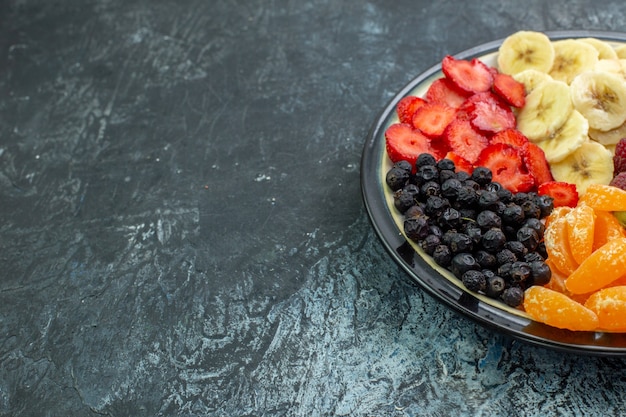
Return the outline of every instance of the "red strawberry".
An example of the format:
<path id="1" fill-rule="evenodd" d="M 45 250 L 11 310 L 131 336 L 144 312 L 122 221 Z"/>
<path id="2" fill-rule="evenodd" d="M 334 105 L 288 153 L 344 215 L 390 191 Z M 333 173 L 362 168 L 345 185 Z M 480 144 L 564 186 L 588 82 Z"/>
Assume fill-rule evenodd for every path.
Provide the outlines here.
<path id="1" fill-rule="evenodd" d="M 531 175 L 527 173 L 521 156 L 518 150 L 509 145 L 500 143 L 498 144 L 490 144 L 482 151 L 474 166 L 483 166 L 489 168 L 492 172 L 493 181 L 499 182 L 503 186 L 513 192 L 528 192 L 534 187 L 534 179 Z"/>
<path id="2" fill-rule="evenodd" d="M 430 102 L 442 102 L 454 108 L 458 108 L 464 102 L 468 95 L 467 93 L 457 88 L 449 79 L 443 77 L 435 80 L 429 87 L 425 94 L 425 99 Z"/>
<path id="3" fill-rule="evenodd" d="M 466 160 L 470 163 L 474 163 L 482 151 L 488 144 L 489 142 L 486 136 L 476 130 L 472 125 L 470 121 L 462 119 L 456 119 L 448 125 L 443 134 L 443 139 L 447 144 L 448 148 L 453 152 Z"/>
<path id="4" fill-rule="evenodd" d="M 613 159 L 614 165 L 614 176 L 622 172 L 626 171 L 626 138 L 622 138 L 617 144 L 615 150 Z"/>
<path id="5" fill-rule="evenodd" d="M 493 83 L 493 76 L 488 66 L 481 61 L 475 58 L 470 61 L 464 60 L 459 60 L 449 55 L 442 60 L 442 70 L 446 77 L 452 81 L 457 87 L 466 92 L 473 93 L 489 91 Z"/>
<path id="6" fill-rule="evenodd" d="M 522 159 L 526 166 L 529 172 L 535 178 L 535 185 L 539 186 L 544 183 L 554 181 L 549 165 L 545 157 L 544 151 L 537 145 L 531 142 L 527 142 L 521 149 Z"/>
<path id="7" fill-rule="evenodd" d="M 392 162 L 397 162 L 401 160 L 406 160 L 414 167 L 418 156 L 422 153 L 434 153 L 430 144 L 430 140 L 420 132 L 408 124 L 401 123 L 397 123 L 389 126 L 385 132 L 386 148 L 388 154 Z"/>
<path id="8" fill-rule="evenodd" d="M 411 124 L 413 116 L 417 109 L 427 103 L 425 99 L 415 96 L 406 96 L 399 101 L 396 107 L 396 111 L 398 116 L 401 123 Z"/>
<path id="9" fill-rule="evenodd" d="M 520 108 L 525 105 L 525 89 L 524 85 L 516 80 L 510 75 L 502 73 L 498 73 L 494 78 L 493 85 L 494 92 L 508 104 L 515 107 Z"/>
<path id="10" fill-rule="evenodd" d="M 551 196 L 555 207 L 565 206 L 570 207 L 574 207 L 577 205 L 579 196 L 575 185 L 567 182 L 552 181 L 541 184 L 538 188 L 538 194 Z"/>
<path id="11" fill-rule="evenodd" d="M 469 173 L 467 174 L 472 174 L 473 170 L 473 165 L 468 161 L 459 155 L 452 151 L 451 151 L 446 154 L 444 158 L 452 160 L 454 163 L 456 172 L 463 171 Z"/>
<path id="12" fill-rule="evenodd" d="M 436 138 L 441 136 L 445 128 L 455 117 L 456 110 L 448 105 L 443 103 L 427 103 L 416 111 L 413 118 L 413 127 L 420 130 L 422 133 L 431 138 Z"/>
<path id="13" fill-rule="evenodd" d="M 508 144 L 516 148 L 522 148 L 525 144 L 529 142 L 528 138 L 522 133 L 518 130 L 513 128 L 509 128 L 498 132 L 491 137 L 490 143 L 501 143 Z"/>
<path id="14" fill-rule="evenodd" d="M 486 92 L 477 94 L 471 97 L 473 108 L 469 113 L 473 126 L 480 130 L 489 133 L 496 133 L 504 129 L 515 128 L 516 124 L 515 116 L 510 107 L 506 104 L 494 94 L 490 92 Z"/>

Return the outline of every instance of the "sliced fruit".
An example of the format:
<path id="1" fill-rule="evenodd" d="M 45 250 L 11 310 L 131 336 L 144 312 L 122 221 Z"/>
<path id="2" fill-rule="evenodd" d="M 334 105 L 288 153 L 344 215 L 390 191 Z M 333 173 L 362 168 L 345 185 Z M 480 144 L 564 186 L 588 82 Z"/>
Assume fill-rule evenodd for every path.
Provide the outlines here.
<path id="1" fill-rule="evenodd" d="M 590 206 L 596 210 L 607 211 L 626 211 L 626 191 L 619 188 L 603 184 L 592 184 L 589 185 L 585 194 L 581 198 L 581 202 L 582 202 Z"/>
<path id="2" fill-rule="evenodd" d="M 598 38 L 589 37 L 587 38 L 579 38 L 578 41 L 580 42 L 587 43 L 594 47 L 598 51 L 598 60 L 607 59 L 617 59 L 618 57 L 616 52 L 614 48 L 608 43 Z"/>
<path id="3" fill-rule="evenodd" d="M 626 120 L 626 83 L 617 76 L 608 72 L 596 71 L 587 71 L 576 76 L 570 85 L 571 97 L 572 102 L 575 108 L 588 120 L 590 128 L 606 131 L 616 128 L 623 124 Z"/>
<path id="4" fill-rule="evenodd" d="M 573 105 L 570 98 L 570 93 L 568 85 L 563 82 L 551 80 L 540 83 L 526 98 L 526 104 L 520 111 L 517 116 L 517 128 L 532 141 L 536 142 L 550 138 L 563 126 L 568 119 L 573 109 Z"/>
<path id="5" fill-rule="evenodd" d="M 444 103 L 454 108 L 457 108 L 464 102 L 468 95 L 467 93 L 462 91 L 455 86 L 448 78 L 442 77 L 443 78 L 436 79 L 429 87 L 425 94 L 426 101 L 431 102 L 437 102 Z"/>
<path id="6" fill-rule="evenodd" d="M 482 151 L 489 143 L 487 137 L 474 128 L 469 120 L 459 119 L 454 119 L 446 128 L 443 134 L 443 141 L 445 141 L 449 150 L 462 157 L 471 164 L 475 162 Z"/>
<path id="7" fill-rule="evenodd" d="M 589 128 L 588 134 L 590 138 L 606 146 L 617 144 L 622 138 L 626 138 L 626 123 L 624 123 L 616 128 L 607 131 L 603 131 L 591 128 Z"/>
<path id="8" fill-rule="evenodd" d="M 594 330 L 598 327 L 599 323 L 598 317 L 594 312 L 583 305 L 573 300 L 566 295 L 541 286 L 532 286 L 525 291 L 523 306 L 527 314 L 537 321 L 559 328 L 577 331 L 589 331 Z"/>
<path id="9" fill-rule="evenodd" d="M 613 177 L 613 167 L 612 154 L 599 143 L 592 141 L 587 141 L 581 145 L 578 149 L 559 162 L 551 163 L 551 171 L 555 180 L 565 182 L 576 184 L 578 192 L 581 196 L 592 184 L 608 184 Z"/>
<path id="10" fill-rule="evenodd" d="M 622 79 L 622 80 L 626 80 L 626 59 L 599 59 L 594 68 L 595 71 L 602 71 L 612 73 L 616 75 Z"/>
<path id="11" fill-rule="evenodd" d="M 584 305 L 598 316 L 599 324 L 599 329 L 614 331 L 626 331 L 626 286 L 612 286 L 612 287 L 601 289 L 590 296 L 587 300 Z"/>
<path id="12" fill-rule="evenodd" d="M 556 269 L 566 276 L 570 276 L 578 267 L 578 264 L 574 258 L 570 249 L 568 238 L 567 219 L 563 215 L 550 221 L 549 226 L 545 228 L 544 237 L 544 241 L 546 250 Z"/>
<path id="13" fill-rule="evenodd" d="M 485 92 L 491 89 L 493 81 L 493 76 L 491 71 L 488 66 L 478 59 L 473 59 L 470 61 L 457 59 L 447 54 L 442 61 L 442 70 L 446 77 L 452 81 L 458 88 L 469 93 Z"/>
<path id="14" fill-rule="evenodd" d="M 615 216 L 611 212 L 599 210 L 594 210 L 596 216 L 594 226 L 594 235 L 593 252 L 609 241 L 626 236 L 625 230 Z"/>
<path id="15" fill-rule="evenodd" d="M 484 93 L 475 94 L 472 98 L 473 107 L 469 113 L 472 125 L 479 130 L 489 134 L 493 134 L 505 129 L 515 128 L 516 124 L 515 116 L 510 107 L 494 94 L 490 92 L 482 92 Z"/>
<path id="16" fill-rule="evenodd" d="M 554 207 L 576 207 L 579 200 L 579 196 L 575 184 L 557 181 L 551 181 L 538 185 L 538 193 L 541 195 L 550 195 L 553 199 Z"/>
<path id="17" fill-rule="evenodd" d="M 490 144 L 483 150 L 476 161 L 475 166 L 483 166 L 491 169 L 493 181 L 498 182 L 503 186 L 513 192 L 528 192 L 534 185 L 534 179 L 526 170 L 519 151 L 509 145 L 498 143 L 500 144 Z"/>
<path id="18" fill-rule="evenodd" d="M 596 48 L 588 43 L 582 42 L 575 39 L 566 39 L 552 42 L 555 53 L 553 65 L 549 72 L 553 79 L 570 84 L 574 77 L 583 72 L 591 70 L 594 68 L 598 60 L 598 52 Z"/>
<path id="19" fill-rule="evenodd" d="M 595 220 L 595 211 L 590 207 L 583 204 L 576 207 L 565 216 L 567 228 L 569 246 L 573 257 L 578 264 L 581 264 L 593 251 Z"/>
<path id="20" fill-rule="evenodd" d="M 463 171 L 469 173 L 467 174 L 472 174 L 473 170 L 473 165 L 468 161 L 459 155 L 452 151 L 449 151 L 444 157 L 451 160 L 454 162 L 456 171 Z"/>
<path id="21" fill-rule="evenodd" d="M 525 103 L 525 97 L 526 93 L 524 84 L 516 80 L 510 75 L 502 73 L 498 73 L 494 76 L 493 85 L 494 92 L 508 104 L 508 105 L 519 108 L 523 107 Z"/>
<path id="22" fill-rule="evenodd" d="M 536 86 L 545 81 L 551 81 L 552 77 L 545 72 L 539 71 L 535 69 L 528 69 L 512 75 L 514 79 L 523 84 L 525 88 L 526 95 L 530 94 L 536 87 Z"/>
<path id="23" fill-rule="evenodd" d="M 544 152 L 540 147 L 533 143 L 528 142 L 520 148 L 522 159 L 526 167 L 535 180 L 535 185 L 538 186 L 554 180 L 550 170 L 550 167 L 546 159 Z"/>
<path id="24" fill-rule="evenodd" d="M 626 273 L 626 238 L 619 238 L 610 241 L 595 251 L 580 264 L 578 268 L 569 275 L 565 282 L 567 289 L 574 294 L 582 294 L 587 293 L 601 289 L 622 276 Z"/>
<path id="25" fill-rule="evenodd" d="M 426 100 L 420 97 L 414 96 L 406 96 L 400 100 L 396 106 L 396 112 L 401 123 L 412 124 L 412 120 L 414 115 L 418 108 L 419 108 L 426 104 Z"/>
<path id="26" fill-rule="evenodd" d="M 413 117 L 413 127 L 417 129 L 430 138 L 437 138 L 441 136 L 447 126 L 455 117 L 455 109 L 444 103 L 436 102 L 425 104 L 416 111 Z"/>
<path id="27" fill-rule="evenodd" d="M 544 140 L 536 142 L 539 147 L 544 151 L 546 158 L 549 163 L 559 162 L 575 151 L 584 143 L 588 141 L 588 122 L 578 111 L 573 110 L 564 125 L 558 129 L 548 138 Z"/>
<path id="28" fill-rule="evenodd" d="M 501 143 L 510 145 L 516 148 L 522 148 L 525 144 L 529 142 L 528 138 L 524 135 L 518 130 L 514 128 L 510 128 L 499 131 L 490 138 L 489 142 L 493 144 L 497 143 Z"/>
<path id="29" fill-rule="evenodd" d="M 619 59 L 626 59 L 626 44 L 623 44 L 616 47 L 615 46 L 615 51 Z"/>
<path id="30" fill-rule="evenodd" d="M 433 150 L 430 144 L 430 140 L 418 130 L 414 129 L 411 125 L 402 123 L 397 123 L 389 126 L 385 132 L 386 148 L 388 155 L 393 163 L 403 160 L 409 161 L 413 167 L 418 157 L 421 153 L 429 153 L 433 154 Z"/>
<path id="31" fill-rule="evenodd" d="M 507 74 L 515 74 L 527 69 L 533 69 L 547 73 L 552 67 L 554 59 L 554 50 L 551 40 L 543 33 L 532 31 L 518 31 L 505 39 L 499 48 L 497 61 L 500 71 Z"/>

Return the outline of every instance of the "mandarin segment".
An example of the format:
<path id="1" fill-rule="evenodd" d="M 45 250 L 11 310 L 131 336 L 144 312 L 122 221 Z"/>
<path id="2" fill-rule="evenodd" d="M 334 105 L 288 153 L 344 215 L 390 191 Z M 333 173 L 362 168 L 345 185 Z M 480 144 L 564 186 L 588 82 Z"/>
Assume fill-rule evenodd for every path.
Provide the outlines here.
<path id="1" fill-rule="evenodd" d="M 591 310 L 598 316 L 599 324 L 600 329 L 614 331 L 622 331 L 626 330 L 626 286 L 621 285 L 602 289 L 591 295 L 585 303 L 585 306 Z"/>
<path id="2" fill-rule="evenodd" d="M 544 242 L 549 257 L 552 261 L 554 266 L 564 275 L 570 275 L 575 271 L 578 265 L 571 252 L 569 245 L 568 237 L 567 220 L 564 216 L 551 220 L 544 233 Z"/>
<path id="3" fill-rule="evenodd" d="M 593 252 L 595 215 L 594 209 L 586 205 L 579 205 L 571 211 L 565 216 L 567 227 L 568 240 L 571 253 L 577 264 L 581 263 Z"/>
<path id="4" fill-rule="evenodd" d="M 541 286 L 532 286 L 525 291 L 523 306 L 526 312 L 532 319 L 549 325 L 554 327 L 578 331 L 587 331 L 594 330 L 598 327 L 599 323 L 598 317 L 594 312 L 583 305 L 573 300 L 566 295 Z"/>
<path id="5" fill-rule="evenodd" d="M 611 240 L 617 239 L 621 237 L 626 237 L 624 229 L 615 216 L 610 212 L 598 210 L 595 210 L 596 218 L 594 226 L 594 239 L 593 250 L 596 250 Z"/>
<path id="6" fill-rule="evenodd" d="M 575 271 L 569 275 L 565 282 L 567 289 L 574 294 L 583 294 L 598 290 L 606 286 L 622 276 L 626 274 L 626 238 L 621 238 L 610 241 L 598 249 L 585 259 Z"/>
<path id="7" fill-rule="evenodd" d="M 580 202 L 588 205 L 596 210 L 611 211 L 622 211 L 626 210 L 626 191 L 613 186 L 602 184 L 590 184 L 582 198 L 581 196 Z"/>

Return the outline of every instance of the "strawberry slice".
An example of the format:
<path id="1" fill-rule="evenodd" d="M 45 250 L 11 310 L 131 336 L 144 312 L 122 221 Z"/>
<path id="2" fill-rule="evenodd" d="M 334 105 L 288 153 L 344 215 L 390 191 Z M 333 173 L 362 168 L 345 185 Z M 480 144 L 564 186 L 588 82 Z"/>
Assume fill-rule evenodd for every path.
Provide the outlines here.
<path id="1" fill-rule="evenodd" d="M 488 167 L 492 172 L 493 181 L 499 182 L 503 186 L 513 192 L 527 192 L 531 190 L 535 184 L 534 179 L 526 170 L 521 156 L 518 150 L 509 145 L 500 143 L 489 145 L 482 151 L 474 165 Z"/>
<path id="2" fill-rule="evenodd" d="M 414 167 L 418 156 L 423 153 L 429 153 L 433 154 L 433 150 L 430 144 L 430 140 L 418 130 L 414 129 L 411 125 L 402 123 L 396 123 L 389 126 L 385 132 L 386 148 L 389 157 L 393 163 L 403 160 L 407 160 Z"/>
<path id="3" fill-rule="evenodd" d="M 443 139 L 447 144 L 448 148 L 453 152 L 466 160 L 471 164 L 475 162 L 482 151 L 489 143 L 488 138 L 474 128 L 469 120 L 459 119 L 455 119 L 445 128 L 443 135 Z"/>
<path id="4" fill-rule="evenodd" d="M 414 115 L 417 109 L 426 104 L 426 100 L 420 97 L 414 96 L 406 96 L 400 100 L 396 106 L 396 112 L 398 116 L 401 123 L 411 124 Z"/>
<path id="5" fill-rule="evenodd" d="M 502 73 L 498 73 L 494 78 L 493 85 L 494 92 L 508 104 L 515 107 L 520 108 L 525 105 L 525 89 L 524 85 L 516 80 L 510 75 Z"/>
<path id="6" fill-rule="evenodd" d="M 438 102 L 447 104 L 454 108 L 459 108 L 469 95 L 467 93 L 457 88 L 449 79 L 443 77 L 435 80 L 429 87 L 425 94 L 425 99 L 429 102 Z"/>
<path id="7" fill-rule="evenodd" d="M 489 134 L 493 134 L 502 130 L 516 127 L 516 119 L 514 114 L 510 107 L 494 94 L 490 92 L 474 94 L 470 99 L 469 105 L 473 107 L 469 113 L 473 126 L 480 130 Z"/>
<path id="8" fill-rule="evenodd" d="M 443 157 L 451 160 L 454 162 L 456 172 L 462 171 L 466 172 L 471 175 L 473 171 L 473 165 L 468 161 L 459 155 L 452 151 L 450 151 Z"/>
<path id="9" fill-rule="evenodd" d="M 448 54 L 442 61 L 442 70 L 446 77 L 452 81 L 458 88 L 469 93 L 475 93 L 489 91 L 493 83 L 493 76 L 491 71 L 488 66 L 481 61 L 475 58 L 470 61 L 456 59 Z"/>
<path id="10" fill-rule="evenodd" d="M 413 119 L 413 127 L 420 130 L 422 133 L 431 138 L 436 138 L 440 137 L 447 126 L 455 117 L 456 110 L 445 103 L 428 103 L 418 109 L 415 113 Z"/>
<path id="11" fill-rule="evenodd" d="M 559 207 L 563 206 L 568 207 L 574 207 L 578 204 L 579 196 L 575 184 L 565 182 L 551 181 L 552 182 L 547 182 L 540 185 L 537 190 L 539 195 L 547 195 L 553 198 L 554 207 Z"/>
<path id="12" fill-rule="evenodd" d="M 544 151 L 537 145 L 531 142 L 527 142 L 521 149 L 522 160 L 525 164 L 529 172 L 535 178 L 535 185 L 539 186 L 540 185 L 549 182 L 554 181 L 549 165 L 545 157 Z"/>
<path id="13" fill-rule="evenodd" d="M 490 143 L 502 143 L 510 145 L 516 148 L 522 148 L 525 144 L 529 142 L 528 138 L 522 133 L 518 130 L 513 128 L 508 128 L 510 129 L 505 129 L 498 132 L 493 135 L 490 140 Z"/>

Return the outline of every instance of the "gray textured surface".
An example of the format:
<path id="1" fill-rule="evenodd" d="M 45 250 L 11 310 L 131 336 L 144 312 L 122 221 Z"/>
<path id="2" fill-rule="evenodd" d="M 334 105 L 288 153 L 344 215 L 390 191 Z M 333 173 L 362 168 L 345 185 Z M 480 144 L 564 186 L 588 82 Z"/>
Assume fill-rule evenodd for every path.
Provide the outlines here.
<path id="1" fill-rule="evenodd" d="M 386 254 L 370 227 L 360 197 L 359 162 L 366 131 L 384 105 L 407 81 L 448 54 L 505 36 L 517 29 L 551 30 L 568 29 L 622 30 L 626 17 L 623 1 L 369 1 L 240 1 L 0 0 L 0 415 L 5 416 L 324 416 L 435 416 L 620 415 L 626 390 L 625 361 L 558 354 L 507 339 L 452 313 L 416 288 Z"/>

